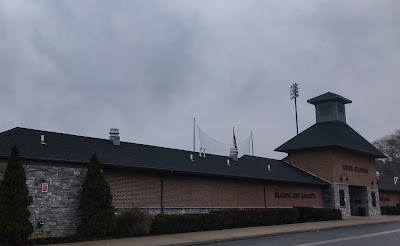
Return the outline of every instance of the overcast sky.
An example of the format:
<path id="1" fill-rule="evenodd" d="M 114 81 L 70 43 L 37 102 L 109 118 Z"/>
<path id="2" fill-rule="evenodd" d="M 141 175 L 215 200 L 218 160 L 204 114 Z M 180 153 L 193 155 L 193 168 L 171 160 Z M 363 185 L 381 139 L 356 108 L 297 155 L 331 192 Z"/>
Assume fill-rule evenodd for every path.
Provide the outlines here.
<path id="1" fill-rule="evenodd" d="M 192 124 L 194 117 L 205 132 L 216 139 L 227 143 L 231 142 L 233 125 L 239 141 L 254 132 L 255 155 L 281 159 L 284 155 L 273 150 L 295 135 L 294 103 L 289 98 L 289 86 L 296 81 L 301 86 L 298 104 L 299 126 L 301 132 L 315 123 L 314 107 L 306 102 L 310 98 L 330 91 L 351 99 L 354 103 L 347 105 L 347 120 L 349 125 L 371 142 L 400 128 L 400 1 L 353 0 L 331 1 L 318 0 L 288 1 L 199 0 L 175 1 L 171 0 L 111 1 L 34 1 L 0 0 L 0 132 L 18 126 L 103 138 L 107 138 L 110 126 L 120 128 L 121 140 L 125 141 L 190 150 L 192 146 Z"/>

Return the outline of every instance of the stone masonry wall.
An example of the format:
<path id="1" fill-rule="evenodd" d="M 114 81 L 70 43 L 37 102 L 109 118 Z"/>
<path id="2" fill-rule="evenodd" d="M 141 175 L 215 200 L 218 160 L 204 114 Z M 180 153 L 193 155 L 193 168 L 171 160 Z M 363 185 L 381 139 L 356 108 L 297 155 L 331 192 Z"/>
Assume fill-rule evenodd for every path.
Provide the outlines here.
<path id="1" fill-rule="evenodd" d="M 368 199 L 368 203 L 367 216 L 370 216 L 381 215 L 380 202 L 380 198 L 379 200 L 380 195 L 379 194 L 379 189 L 376 187 L 367 187 Z M 375 192 L 376 204 L 375 208 L 372 203 L 372 192 Z"/>
<path id="2" fill-rule="evenodd" d="M 325 189 L 323 193 L 323 197 L 324 207 L 340 209 L 344 218 L 345 217 L 351 216 L 350 202 L 349 189 L 348 185 L 340 184 L 331 184 L 330 187 Z M 344 190 L 345 198 L 345 206 L 340 206 L 340 199 L 339 190 Z"/>
<path id="3" fill-rule="evenodd" d="M 33 201 L 29 208 L 31 214 L 30 218 L 34 228 L 34 232 L 30 238 L 64 237 L 74 235 L 80 220 L 78 207 L 82 183 L 86 174 L 86 169 L 78 168 L 48 166 L 26 165 L 25 168 L 28 189 Z M 48 192 L 41 192 L 43 180 L 48 184 Z M 0 179 L 2 179 L 6 164 L 0 164 Z M 37 224 L 42 221 L 44 225 L 40 227 Z"/>

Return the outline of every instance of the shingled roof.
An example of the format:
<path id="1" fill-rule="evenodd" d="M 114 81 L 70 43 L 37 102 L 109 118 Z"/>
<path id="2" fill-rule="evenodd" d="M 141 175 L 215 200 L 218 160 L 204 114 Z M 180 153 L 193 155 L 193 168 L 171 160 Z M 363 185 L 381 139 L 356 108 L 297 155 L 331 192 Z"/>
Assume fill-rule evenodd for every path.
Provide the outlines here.
<path id="1" fill-rule="evenodd" d="M 162 172 L 172 172 L 199 175 L 218 176 L 259 180 L 275 182 L 283 182 L 300 183 L 318 185 L 327 185 L 328 183 L 321 179 L 284 162 L 284 161 L 258 157 L 248 156 L 243 156 L 237 161 L 230 160 L 230 167 L 227 163 L 228 157 L 207 154 L 206 157 L 199 157 L 198 153 L 194 155 L 194 161 L 190 161 L 190 154 L 194 153 L 189 151 L 144 145 L 140 144 L 123 142 L 118 146 L 113 145 L 109 140 L 103 139 L 79 136 L 17 127 L 8 131 L 0 133 L 0 157 L 7 158 L 11 148 L 15 143 L 19 148 L 21 158 L 35 160 L 55 162 L 65 162 L 74 163 L 85 166 L 93 153 L 97 154 L 106 167 L 113 167 Z M 41 134 L 45 135 L 46 144 L 40 144 Z M 268 164 L 270 167 L 271 172 L 268 169 Z"/>
<path id="2" fill-rule="evenodd" d="M 307 102 L 314 105 L 320 102 L 329 101 L 333 101 L 333 100 L 341 102 L 345 104 L 350 103 L 352 103 L 352 101 L 339 95 L 329 92 L 326 93 L 321 95 L 314 98 L 308 100 Z"/>
<path id="3" fill-rule="evenodd" d="M 276 151 L 285 152 L 287 153 L 299 150 L 316 148 L 335 147 L 342 148 L 366 154 L 378 158 L 385 158 L 385 155 L 349 126 L 345 123 L 340 121 L 332 121 L 328 122 L 323 122 L 317 123 L 277 148 Z"/>
<path id="4" fill-rule="evenodd" d="M 381 175 L 380 174 L 379 181 L 379 190 L 385 191 L 400 192 L 400 180 L 399 178 L 397 184 L 395 184 L 393 176 Z"/>

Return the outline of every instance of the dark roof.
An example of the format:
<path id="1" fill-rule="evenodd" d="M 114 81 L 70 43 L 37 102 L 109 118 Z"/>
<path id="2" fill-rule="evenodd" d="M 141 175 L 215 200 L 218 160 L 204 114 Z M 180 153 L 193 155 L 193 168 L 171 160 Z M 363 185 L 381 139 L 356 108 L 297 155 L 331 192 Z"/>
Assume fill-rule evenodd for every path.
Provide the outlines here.
<path id="1" fill-rule="evenodd" d="M 20 152 L 21 158 L 41 160 L 71 162 L 85 165 L 95 152 L 106 167 L 118 167 L 129 168 L 153 171 L 191 173 L 189 174 L 220 176 L 275 181 L 324 185 L 328 183 L 283 161 L 251 156 L 243 156 L 237 161 L 230 160 L 230 166 L 227 165 L 227 157 L 208 154 L 204 157 L 199 157 L 198 153 L 194 155 L 194 161 L 190 160 L 191 151 L 180 150 L 125 142 L 121 142 L 121 146 L 114 146 L 109 140 L 36 130 L 21 128 L 15 128 L 0 134 L 0 156 L 7 157 L 13 145 L 17 144 Z M 40 143 L 40 138 L 43 133 L 45 136 L 46 145 Z M 272 171 L 268 171 L 269 164 Z"/>
<path id="2" fill-rule="evenodd" d="M 349 126 L 345 123 L 340 121 L 332 121 L 328 122 L 323 122 L 317 123 L 312 126 L 279 147 L 275 150 L 277 151 L 289 153 L 297 150 L 328 147 L 337 147 L 355 151 L 379 158 L 385 158 L 385 155 Z"/>
<path id="3" fill-rule="evenodd" d="M 345 104 L 350 103 L 352 103 L 352 101 L 339 95 L 329 92 L 326 93 L 321 95 L 314 98 L 308 100 L 307 102 L 311 104 L 317 104 L 321 102 L 330 101 L 337 101 L 341 102 Z"/>
<path id="4" fill-rule="evenodd" d="M 379 190 L 387 191 L 400 192 L 400 178 L 398 181 L 396 185 L 394 182 L 394 178 L 393 176 L 381 175 L 380 174 L 379 181 Z"/>

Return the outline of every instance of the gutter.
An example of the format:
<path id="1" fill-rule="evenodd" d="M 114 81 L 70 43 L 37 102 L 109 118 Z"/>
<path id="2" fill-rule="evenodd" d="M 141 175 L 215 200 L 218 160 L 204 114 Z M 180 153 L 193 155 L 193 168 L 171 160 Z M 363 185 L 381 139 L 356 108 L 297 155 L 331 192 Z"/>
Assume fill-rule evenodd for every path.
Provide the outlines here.
<path id="1" fill-rule="evenodd" d="M 268 179 L 253 177 L 233 175 L 220 174 L 216 173 L 198 172 L 184 171 L 171 168 L 164 168 L 164 169 L 145 166 L 141 163 L 137 161 L 134 161 L 140 165 L 133 166 L 111 163 L 107 163 L 103 162 L 103 166 L 110 168 L 129 169 L 134 170 L 155 171 L 161 173 L 170 173 L 187 174 L 197 176 L 201 176 L 220 177 L 241 179 L 268 182 L 276 182 L 296 184 L 301 184 L 321 186 L 326 186 L 331 183 L 311 174 L 313 176 L 327 183 L 311 182 L 295 181 L 291 180 L 273 179 Z M 20 160 L 32 161 L 56 163 L 75 164 L 79 164 L 87 166 L 89 161 L 68 160 L 58 159 L 43 158 L 24 156 L 20 156 Z M 8 159 L 10 157 L 5 155 L 0 155 L 0 158 Z M 303 170 L 302 171 L 309 173 Z"/>

